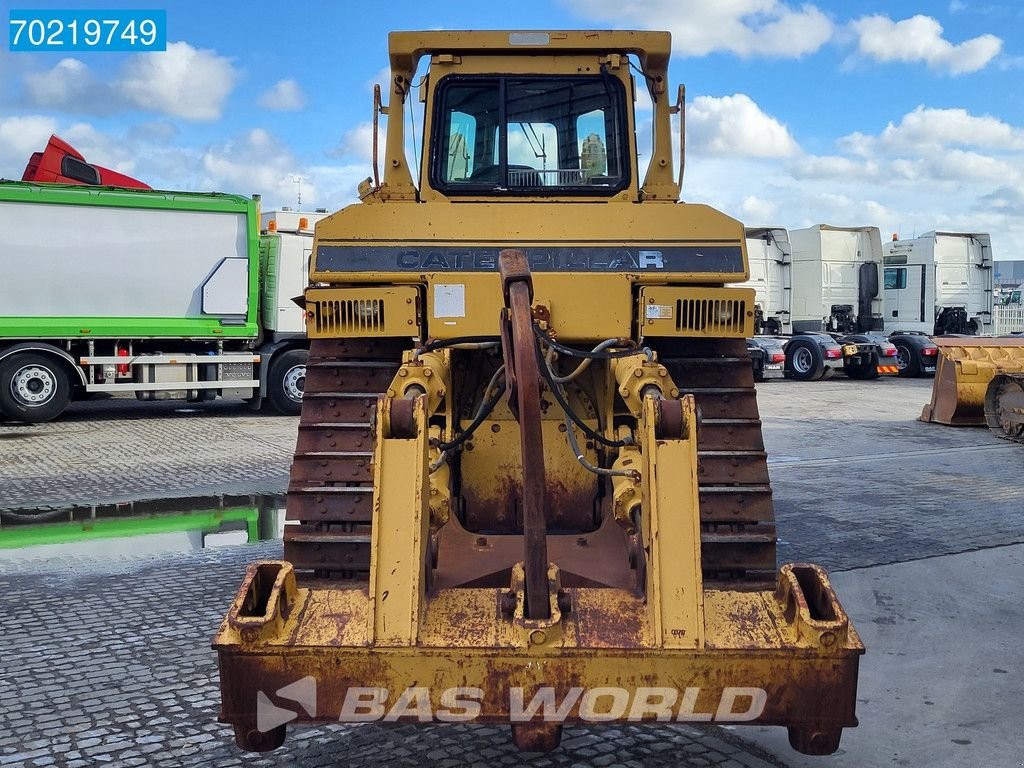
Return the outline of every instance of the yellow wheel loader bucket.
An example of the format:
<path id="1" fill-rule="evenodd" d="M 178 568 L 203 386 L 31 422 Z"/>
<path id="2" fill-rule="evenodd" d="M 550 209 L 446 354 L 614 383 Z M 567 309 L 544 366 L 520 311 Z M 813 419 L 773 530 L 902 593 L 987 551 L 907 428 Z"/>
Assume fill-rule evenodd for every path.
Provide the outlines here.
<path id="1" fill-rule="evenodd" d="M 984 411 L 986 392 L 990 383 L 997 374 L 1024 372 L 1024 338 L 1006 337 L 936 337 L 933 342 L 940 348 L 931 401 L 922 411 L 921 420 L 955 426 L 980 426 L 986 424 Z"/>

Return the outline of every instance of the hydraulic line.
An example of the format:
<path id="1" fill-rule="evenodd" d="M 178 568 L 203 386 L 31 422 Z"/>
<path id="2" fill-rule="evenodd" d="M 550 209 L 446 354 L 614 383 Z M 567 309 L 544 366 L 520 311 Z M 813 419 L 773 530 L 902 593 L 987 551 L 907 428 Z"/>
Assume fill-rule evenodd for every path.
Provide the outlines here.
<path id="1" fill-rule="evenodd" d="M 621 476 L 630 477 L 636 480 L 640 480 L 640 473 L 636 470 L 628 469 L 613 469 L 605 468 L 594 465 L 588 461 L 579 446 L 572 423 L 568 417 L 565 420 L 568 440 L 576 457 L 578 462 L 587 470 L 599 476 Z"/>
<path id="2" fill-rule="evenodd" d="M 618 352 L 594 351 L 579 350 L 560 343 L 550 338 L 535 322 L 533 326 L 534 334 L 538 340 L 552 348 L 557 352 L 566 356 L 581 359 L 598 360 L 625 357 L 635 354 L 636 342 L 630 339 L 616 339 L 616 346 L 630 347 L 630 349 L 622 350 Z"/>
<path id="3" fill-rule="evenodd" d="M 578 367 L 569 374 L 562 376 L 553 375 L 553 380 L 560 384 L 570 383 L 588 368 L 595 358 L 588 356 L 580 363 Z M 591 351 L 591 355 L 599 353 L 613 346 L 621 346 L 621 339 L 612 338 L 600 343 Z M 553 347 L 549 347 L 548 359 L 546 361 L 550 367 L 550 356 L 555 351 Z"/>
<path id="4" fill-rule="evenodd" d="M 416 355 L 442 348 L 452 347 L 456 347 L 467 344 L 480 344 L 485 346 L 472 348 L 486 348 L 492 346 L 497 347 L 501 343 L 493 336 L 487 336 L 480 335 L 476 336 L 471 336 L 455 337 L 448 339 L 436 339 L 425 344 L 415 349 Z"/>
<path id="5" fill-rule="evenodd" d="M 506 383 L 504 379 L 504 364 L 496 370 L 484 391 L 484 397 L 473 420 L 467 428 L 451 441 L 446 443 L 439 443 L 435 446 L 441 451 L 442 457 L 451 451 L 459 447 L 471 437 L 476 430 L 491 413 L 506 390 Z M 495 389 L 492 397 L 487 397 L 487 393 Z"/>
<path id="6" fill-rule="evenodd" d="M 541 348 L 541 341 L 539 337 L 535 339 L 535 348 L 541 374 L 547 383 L 553 395 L 567 417 L 582 430 L 587 437 L 609 447 L 620 447 L 631 444 L 632 440 L 610 440 L 587 425 L 572 409 L 559 384 L 555 381 L 554 373 L 549 366 Z"/>

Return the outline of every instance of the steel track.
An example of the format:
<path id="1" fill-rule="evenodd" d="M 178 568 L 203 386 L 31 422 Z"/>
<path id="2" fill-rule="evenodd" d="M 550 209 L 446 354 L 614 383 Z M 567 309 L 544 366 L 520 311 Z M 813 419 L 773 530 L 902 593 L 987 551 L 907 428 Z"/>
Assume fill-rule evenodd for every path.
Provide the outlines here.
<path id="1" fill-rule="evenodd" d="M 373 490 L 371 459 L 374 445 L 369 423 L 376 400 L 396 374 L 405 342 L 389 340 L 319 340 L 311 344 L 298 437 L 288 492 L 283 556 L 293 563 L 301 579 L 366 580 L 369 570 Z M 666 341 L 656 345 L 661 359 L 683 394 L 694 393 L 701 418 L 698 430 L 699 488 L 702 540 L 702 563 L 706 581 L 736 587 L 762 588 L 774 583 L 776 536 L 770 484 L 750 362 L 743 339 Z"/>

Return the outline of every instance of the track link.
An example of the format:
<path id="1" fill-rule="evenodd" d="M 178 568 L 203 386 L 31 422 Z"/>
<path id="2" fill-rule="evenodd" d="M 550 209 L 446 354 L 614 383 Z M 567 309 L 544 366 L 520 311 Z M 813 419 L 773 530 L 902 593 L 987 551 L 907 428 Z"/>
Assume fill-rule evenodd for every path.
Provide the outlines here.
<path id="1" fill-rule="evenodd" d="M 379 395 L 385 391 L 398 369 L 405 344 L 402 340 L 314 340 L 310 347 L 298 436 L 289 482 L 284 540 L 284 558 L 293 564 L 300 579 L 366 580 L 369 571 L 373 492 L 372 460 L 374 444 L 370 422 Z"/>
<path id="2" fill-rule="evenodd" d="M 749 586 L 759 588 L 774 585 L 776 565 L 776 532 L 769 475 L 750 359 L 744 339 L 687 339 L 655 342 L 660 362 L 665 365 L 682 394 L 693 393 L 701 420 L 698 429 L 698 473 L 702 547 L 702 563 L 705 581 L 712 583 L 725 582 L 732 588 Z"/>

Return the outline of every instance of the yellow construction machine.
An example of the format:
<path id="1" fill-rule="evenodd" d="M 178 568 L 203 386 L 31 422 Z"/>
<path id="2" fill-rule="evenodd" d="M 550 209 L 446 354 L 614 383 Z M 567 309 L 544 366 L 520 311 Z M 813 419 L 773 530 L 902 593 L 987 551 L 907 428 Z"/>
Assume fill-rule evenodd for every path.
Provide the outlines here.
<path id="1" fill-rule="evenodd" d="M 989 337 L 950 336 L 933 338 L 939 352 L 931 400 L 922 411 L 921 420 L 955 426 L 987 426 L 999 437 L 1024 443 L 1024 336 Z"/>
<path id="2" fill-rule="evenodd" d="M 288 501 L 283 560 L 253 563 L 216 636 L 222 695 L 221 716 L 246 750 L 270 750 L 283 743 L 286 722 L 510 722 L 514 743 L 526 750 L 554 749 L 565 723 L 693 721 L 784 725 L 796 750 L 814 755 L 834 752 L 844 727 L 853 727 L 861 643 L 820 566 L 789 563 L 777 571 L 771 489 L 745 337 L 753 333 L 753 290 L 723 286 L 748 279 L 743 224 L 703 205 L 678 202 L 683 148 L 672 139 L 672 115 L 682 118 L 683 92 L 667 88 L 670 34 L 659 32 L 442 32 L 397 32 L 390 36 L 391 79 L 380 112 L 388 116 L 383 179 L 361 184 L 360 201 L 319 222 L 305 303 L 311 347 Z M 417 88 L 424 112 L 422 154 L 415 184 L 404 130 Z M 650 93 L 654 140 L 642 179 L 636 136 L 647 118 L 633 110 L 637 86 Z M 423 57 L 430 66 L 413 86 Z"/>

